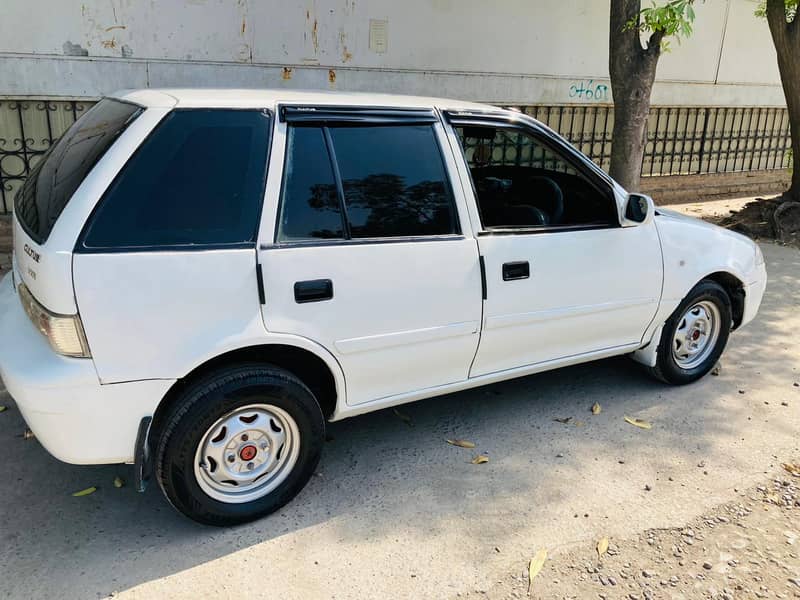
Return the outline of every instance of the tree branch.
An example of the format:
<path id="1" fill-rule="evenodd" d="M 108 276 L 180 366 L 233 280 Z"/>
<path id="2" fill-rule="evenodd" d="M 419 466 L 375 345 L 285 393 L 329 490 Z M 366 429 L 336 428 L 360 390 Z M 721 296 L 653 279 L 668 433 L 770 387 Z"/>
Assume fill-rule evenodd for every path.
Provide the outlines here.
<path id="1" fill-rule="evenodd" d="M 652 33 L 648 41 L 647 53 L 653 55 L 653 54 L 657 56 L 660 54 L 661 46 L 664 36 L 664 32 L 660 30 Z"/>

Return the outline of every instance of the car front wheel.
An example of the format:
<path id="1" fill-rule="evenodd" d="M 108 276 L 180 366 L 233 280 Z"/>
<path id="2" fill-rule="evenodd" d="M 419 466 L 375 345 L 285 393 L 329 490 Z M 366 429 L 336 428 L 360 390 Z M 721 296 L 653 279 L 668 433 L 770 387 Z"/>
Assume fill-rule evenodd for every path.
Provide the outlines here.
<path id="1" fill-rule="evenodd" d="M 318 463 L 324 438 L 325 423 L 321 410 L 310 390 L 293 375 L 279 368 L 262 365 L 246 365 L 217 371 L 187 387 L 173 407 L 165 422 L 156 452 L 156 470 L 159 484 L 172 505 L 187 516 L 201 523 L 220 526 L 244 523 L 271 513 L 292 499 L 308 481 Z"/>
<path id="2" fill-rule="evenodd" d="M 730 298 L 723 287 L 711 280 L 703 280 L 693 288 L 666 322 L 663 329 L 657 352 L 656 366 L 649 368 L 652 375 L 663 381 L 673 384 L 686 384 L 696 381 L 708 373 L 718 361 L 726 345 L 732 326 L 732 312 Z"/>

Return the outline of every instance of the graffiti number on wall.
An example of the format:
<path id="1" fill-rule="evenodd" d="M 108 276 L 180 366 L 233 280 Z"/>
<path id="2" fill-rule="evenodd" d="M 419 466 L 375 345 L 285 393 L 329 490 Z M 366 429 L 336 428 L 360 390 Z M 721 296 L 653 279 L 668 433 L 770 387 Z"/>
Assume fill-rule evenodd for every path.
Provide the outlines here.
<path id="1" fill-rule="evenodd" d="M 593 82 L 595 80 L 584 80 L 574 82 L 569 89 L 569 97 L 581 100 L 602 102 L 609 101 L 609 89 L 607 85 Z"/>

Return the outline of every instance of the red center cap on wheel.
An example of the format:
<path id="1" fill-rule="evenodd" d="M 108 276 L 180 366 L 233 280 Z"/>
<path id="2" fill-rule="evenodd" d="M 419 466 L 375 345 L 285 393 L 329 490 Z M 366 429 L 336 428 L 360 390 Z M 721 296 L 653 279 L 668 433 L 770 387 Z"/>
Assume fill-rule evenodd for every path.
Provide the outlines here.
<path id="1" fill-rule="evenodd" d="M 249 461 L 253 459 L 257 453 L 256 447 L 252 445 L 248 445 L 241 448 L 239 453 L 240 459 L 245 461 Z"/>

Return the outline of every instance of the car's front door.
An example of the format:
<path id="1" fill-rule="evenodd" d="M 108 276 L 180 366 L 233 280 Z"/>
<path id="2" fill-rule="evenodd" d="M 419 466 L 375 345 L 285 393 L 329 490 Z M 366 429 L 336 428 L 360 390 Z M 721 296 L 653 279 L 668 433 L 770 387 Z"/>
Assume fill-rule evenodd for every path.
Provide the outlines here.
<path id="1" fill-rule="evenodd" d="M 638 345 L 657 308 L 662 282 L 662 258 L 655 224 L 621 228 L 617 198 L 611 185 L 582 162 L 581 158 L 548 133 L 530 124 L 452 117 L 451 144 L 463 151 L 462 173 L 472 180 L 477 212 L 473 220 L 480 223 L 477 240 L 487 276 L 481 341 L 471 372 L 471 377 L 565 358 L 619 350 Z"/>
<path id="2" fill-rule="evenodd" d="M 298 335 L 317 342 L 335 356 L 345 374 L 348 404 L 352 405 L 465 380 L 478 343 L 481 309 L 481 285 L 477 245 L 470 228 L 461 185 L 452 185 L 448 173 L 454 172 L 454 159 L 434 111 L 366 111 L 284 106 L 275 133 L 267 191 L 268 201 L 262 221 L 259 256 L 264 286 L 263 316 L 268 331 Z"/>

